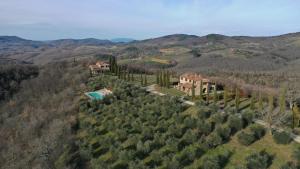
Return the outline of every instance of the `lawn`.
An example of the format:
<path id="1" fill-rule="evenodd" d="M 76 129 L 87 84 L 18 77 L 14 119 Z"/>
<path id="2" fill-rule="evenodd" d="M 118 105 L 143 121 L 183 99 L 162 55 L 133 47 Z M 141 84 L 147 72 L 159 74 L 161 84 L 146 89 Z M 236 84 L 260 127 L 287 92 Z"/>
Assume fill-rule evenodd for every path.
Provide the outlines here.
<path id="1" fill-rule="evenodd" d="M 185 95 L 185 93 L 174 88 L 170 88 L 160 87 L 156 85 L 155 89 L 159 92 L 173 96 L 177 96 L 179 97 Z"/>

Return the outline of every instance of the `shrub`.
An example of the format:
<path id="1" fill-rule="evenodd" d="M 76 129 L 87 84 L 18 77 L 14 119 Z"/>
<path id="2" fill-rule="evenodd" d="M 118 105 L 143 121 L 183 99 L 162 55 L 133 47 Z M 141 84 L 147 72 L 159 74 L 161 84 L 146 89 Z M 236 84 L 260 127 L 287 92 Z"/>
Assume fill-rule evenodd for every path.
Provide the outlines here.
<path id="1" fill-rule="evenodd" d="M 252 133 L 247 133 L 243 131 L 237 135 L 239 143 L 243 144 L 241 145 L 245 145 L 247 146 L 253 143 L 253 141 L 254 143 L 256 139 L 253 133 L 251 132 Z"/>
<path id="2" fill-rule="evenodd" d="M 250 127 L 251 133 L 252 131 L 257 139 L 258 139 L 262 138 L 265 134 L 265 132 L 266 132 L 264 127 L 260 125 L 256 124 L 252 125 Z"/>
<path id="3" fill-rule="evenodd" d="M 190 128 L 195 128 L 196 126 L 196 120 L 195 119 L 190 117 L 187 117 L 185 118 L 183 124 L 184 122 L 185 127 Z"/>
<path id="4" fill-rule="evenodd" d="M 273 138 L 277 144 L 289 144 L 292 140 L 289 133 L 285 131 L 274 131 L 273 134 Z"/>
<path id="5" fill-rule="evenodd" d="M 219 164 L 219 160 L 217 156 L 208 156 L 210 157 L 206 157 L 203 161 L 202 168 L 205 169 L 221 169 L 221 166 Z"/>
<path id="6" fill-rule="evenodd" d="M 200 130 L 200 132 L 206 135 L 210 134 L 212 130 L 212 126 L 211 123 L 206 122 L 202 121 L 198 121 L 197 125 L 199 130 Z"/>
<path id="7" fill-rule="evenodd" d="M 293 151 L 293 155 L 292 155 L 295 160 L 297 161 L 298 165 L 300 165 L 300 147 L 298 147 Z"/>
<path id="8" fill-rule="evenodd" d="M 198 115 L 200 119 L 206 119 L 210 117 L 211 115 L 211 111 L 209 111 L 205 110 L 201 107 L 198 112 Z"/>
<path id="9" fill-rule="evenodd" d="M 246 158 L 246 165 L 248 169 L 267 169 L 272 163 L 273 157 L 264 150 L 258 153 L 254 153 L 247 157 Z"/>
<path id="10" fill-rule="evenodd" d="M 191 148 L 189 147 L 185 149 L 178 153 L 175 157 L 179 163 L 183 166 L 185 166 L 189 164 L 194 161 L 195 155 L 196 157 L 195 151 Z"/>
<path id="11" fill-rule="evenodd" d="M 226 119 L 226 115 L 224 114 L 218 113 L 216 114 L 215 114 L 211 117 L 212 121 L 216 123 L 216 124 L 220 124 L 225 122 Z"/>
<path id="12" fill-rule="evenodd" d="M 251 111 L 247 111 L 242 113 L 242 118 L 244 122 L 244 126 L 245 124 L 244 128 L 245 126 L 251 124 L 253 120 L 254 116 L 254 113 Z"/>
<path id="13" fill-rule="evenodd" d="M 227 125 L 223 126 L 219 126 L 216 128 L 216 132 L 222 137 L 223 141 L 227 141 L 228 140 L 230 136 L 231 130 Z"/>
<path id="14" fill-rule="evenodd" d="M 235 115 L 230 115 L 228 119 L 228 125 L 231 129 L 232 132 L 236 132 L 243 128 L 243 123 L 242 119 L 241 119 Z"/>
<path id="15" fill-rule="evenodd" d="M 208 136 L 206 141 L 209 146 L 212 147 L 216 147 L 221 144 L 222 144 L 222 140 L 223 142 L 222 138 L 218 133 L 214 132 L 212 133 Z"/>
<path id="16" fill-rule="evenodd" d="M 202 167 L 200 168 L 207 169 L 219 169 L 224 168 L 224 167 L 228 161 L 228 160 L 230 157 L 232 153 L 229 151 L 225 149 L 226 150 L 222 151 L 223 152 L 215 155 L 212 155 L 204 157 L 202 164 Z"/>

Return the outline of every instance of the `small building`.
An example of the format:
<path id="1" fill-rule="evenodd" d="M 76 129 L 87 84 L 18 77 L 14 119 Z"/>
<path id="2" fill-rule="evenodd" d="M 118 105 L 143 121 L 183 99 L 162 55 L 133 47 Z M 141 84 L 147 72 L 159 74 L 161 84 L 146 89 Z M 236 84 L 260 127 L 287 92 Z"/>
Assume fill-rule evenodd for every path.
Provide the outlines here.
<path id="1" fill-rule="evenodd" d="M 105 62 L 99 61 L 94 65 L 89 65 L 90 70 L 92 74 L 98 74 L 105 71 L 109 71 L 110 69 L 110 64 L 109 64 Z"/>
<path id="2" fill-rule="evenodd" d="M 185 73 L 180 76 L 178 85 L 174 87 L 183 92 L 184 92 L 189 95 L 192 95 L 192 91 L 193 85 L 194 83 L 195 91 L 195 95 L 200 95 L 200 86 L 202 81 L 202 93 L 204 94 L 208 92 L 209 90 L 210 94 L 217 86 L 216 83 L 215 83 L 211 80 L 210 79 L 199 74 L 193 73 Z"/>

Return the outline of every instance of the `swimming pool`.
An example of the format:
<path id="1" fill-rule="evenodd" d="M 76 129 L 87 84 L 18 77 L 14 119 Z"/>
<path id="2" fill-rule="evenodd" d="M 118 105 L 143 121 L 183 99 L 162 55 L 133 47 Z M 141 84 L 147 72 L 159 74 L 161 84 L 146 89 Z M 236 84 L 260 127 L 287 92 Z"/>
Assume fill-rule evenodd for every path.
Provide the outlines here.
<path id="1" fill-rule="evenodd" d="M 101 93 L 97 92 L 89 92 L 88 95 L 94 100 L 102 100 L 104 97 Z"/>

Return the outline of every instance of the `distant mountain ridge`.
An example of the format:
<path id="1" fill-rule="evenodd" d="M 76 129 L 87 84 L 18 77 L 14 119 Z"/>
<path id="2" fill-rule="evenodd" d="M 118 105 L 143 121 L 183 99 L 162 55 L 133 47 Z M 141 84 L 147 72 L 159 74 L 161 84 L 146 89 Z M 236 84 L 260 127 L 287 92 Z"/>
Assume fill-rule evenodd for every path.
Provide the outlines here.
<path id="1" fill-rule="evenodd" d="M 127 43 L 135 41 L 135 39 L 127 38 L 116 38 L 109 40 L 115 43 Z"/>
<path id="2" fill-rule="evenodd" d="M 134 40 L 126 38 L 120 38 L 109 40 L 102 40 L 93 38 L 81 39 L 64 39 L 48 41 L 38 41 L 28 40 L 14 36 L 0 36 L 0 57 L 20 60 L 39 64 L 54 61 L 69 59 L 75 57 L 81 58 L 112 55 L 122 58 L 140 58 L 152 56 L 159 57 L 164 57 L 178 61 L 178 67 L 182 66 L 186 69 L 186 65 L 191 65 L 188 67 L 196 67 L 204 69 L 211 68 L 221 69 L 226 69 L 234 67 L 250 70 L 254 67 L 258 70 L 272 70 L 281 68 L 288 64 L 298 63 L 300 50 L 300 33 L 290 33 L 285 35 L 266 37 L 229 36 L 217 34 L 210 34 L 205 36 L 201 36 L 182 34 L 176 34 L 143 40 Z"/>

